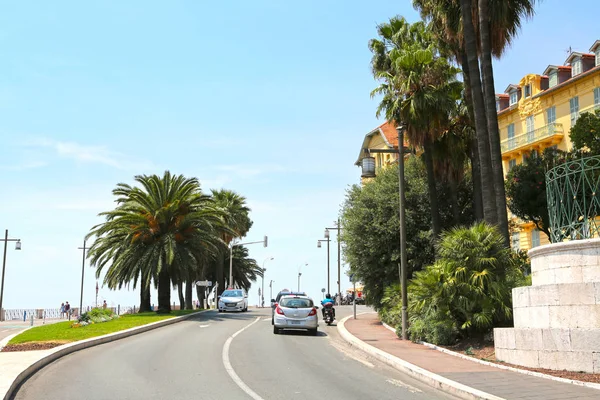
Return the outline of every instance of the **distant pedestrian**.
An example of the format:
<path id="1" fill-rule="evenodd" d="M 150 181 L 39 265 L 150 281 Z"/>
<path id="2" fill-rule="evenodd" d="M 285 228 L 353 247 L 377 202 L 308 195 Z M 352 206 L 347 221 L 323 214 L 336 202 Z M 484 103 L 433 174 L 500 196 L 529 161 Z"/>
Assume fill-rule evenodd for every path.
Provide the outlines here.
<path id="1" fill-rule="evenodd" d="M 65 303 L 61 303 L 60 312 L 60 318 L 61 320 L 64 316 L 65 310 Z"/>
<path id="2" fill-rule="evenodd" d="M 106 309 L 107 307 L 106 299 L 105 301 L 104 299 L 103 305 L 103 309 Z"/>
<path id="3" fill-rule="evenodd" d="M 65 312 L 69 320 L 70 320 L 71 316 L 71 308 L 69 303 L 68 300 L 65 304 Z"/>

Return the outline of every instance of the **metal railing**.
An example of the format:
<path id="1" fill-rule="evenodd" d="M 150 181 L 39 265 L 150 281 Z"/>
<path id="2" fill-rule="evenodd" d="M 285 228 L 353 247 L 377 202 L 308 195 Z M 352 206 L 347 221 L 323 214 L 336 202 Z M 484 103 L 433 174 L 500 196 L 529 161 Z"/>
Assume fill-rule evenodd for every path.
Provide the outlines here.
<path id="1" fill-rule="evenodd" d="M 560 123 L 552 123 L 529 132 L 524 133 L 514 137 L 502 140 L 501 143 L 501 152 L 503 153 L 526 145 L 531 144 L 543 139 L 551 137 L 555 135 L 564 133 L 563 125 Z"/>
<path id="2" fill-rule="evenodd" d="M 559 165 L 549 170 L 546 175 L 547 197 L 548 209 L 550 221 L 551 239 L 553 243 L 568 240 L 586 239 L 599 236 L 600 230 L 600 182 L 600 156 L 591 156 L 569 161 Z"/>

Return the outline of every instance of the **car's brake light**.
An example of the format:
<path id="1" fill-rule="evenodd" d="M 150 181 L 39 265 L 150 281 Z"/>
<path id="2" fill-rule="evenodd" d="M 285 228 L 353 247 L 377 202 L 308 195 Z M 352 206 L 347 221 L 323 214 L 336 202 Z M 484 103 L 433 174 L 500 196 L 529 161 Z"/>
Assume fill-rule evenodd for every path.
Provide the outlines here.
<path id="1" fill-rule="evenodd" d="M 314 308 L 309 312 L 308 316 L 311 316 L 316 315 L 316 308 Z"/>
<path id="2" fill-rule="evenodd" d="M 284 313 L 282 309 L 278 306 L 276 308 L 276 313 L 280 315 L 284 315 Z"/>

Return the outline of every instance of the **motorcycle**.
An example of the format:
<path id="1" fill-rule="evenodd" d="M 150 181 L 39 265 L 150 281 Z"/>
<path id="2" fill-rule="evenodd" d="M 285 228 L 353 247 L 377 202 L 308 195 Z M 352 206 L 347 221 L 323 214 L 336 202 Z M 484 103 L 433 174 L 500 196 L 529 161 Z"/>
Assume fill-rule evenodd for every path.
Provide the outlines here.
<path id="1" fill-rule="evenodd" d="M 327 325 L 331 325 L 335 319 L 334 315 L 333 304 L 331 303 L 326 303 L 324 306 L 323 312 L 323 316 L 324 320 Z"/>

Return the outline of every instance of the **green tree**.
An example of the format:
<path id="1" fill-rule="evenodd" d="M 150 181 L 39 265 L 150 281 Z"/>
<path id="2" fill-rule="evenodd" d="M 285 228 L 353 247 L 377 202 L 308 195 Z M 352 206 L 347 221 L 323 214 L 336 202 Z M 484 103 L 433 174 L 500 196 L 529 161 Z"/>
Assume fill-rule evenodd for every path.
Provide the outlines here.
<path id="1" fill-rule="evenodd" d="M 455 79 L 459 70 L 451 66 L 445 58 L 439 57 L 439 53 L 425 24 L 421 22 L 410 24 L 403 18 L 396 17 L 378 27 L 379 39 L 372 39 L 369 45 L 373 55 L 371 63 L 373 74 L 381 83 L 371 94 L 383 96 L 376 115 L 384 114 L 388 120 L 406 123 L 408 139 L 413 146 L 422 148 L 427 172 L 429 197 L 431 209 L 432 229 L 435 236 L 439 234 L 442 228 L 436 190 L 436 182 L 434 172 L 433 146 L 435 141 L 449 124 L 449 115 L 457 105 L 463 85 Z"/>
<path id="2" fill-rule="evenodd" d="M 263 272 L 262 269 L 254 259 L 249 258 L 249 253 L 247 248 L 243 246 L 235 246 L 233 249 L 233 277 L 234 285 L 248 291 L 251 286 L 251 282 L 256 282 L 257 278 L 263 276 Z"/>
<path id="3" fill-rule="evenodd" d="M 570 139 L 576 149 L 589 151 L 592 155 L 600 155 L 600 110 L 595 110 L 595 113 L 587 112 L 581 114 L 576 123 L 570 130 Z"/>
<path id="4" fill-rule="evenodd" d="M 149 291 L 152 280 L 158 285 L 158 312 L 171 312 L 170 299 L 172 277 L 178 277 L 197 267 L 200 255 L 207 250 L 214 251 L 219 244 L 219 239 L 214 233 L 216 228 L 223 230 L 221 213 L 211 205 L 210 198 L 201 193 L 199 181 L 195 178 L 186 178 L 182 175 L 173 175 L 167 170 L 162 177 L 155 175 L 136 175 L 135 180 L 141 187 L 119 183 L 113 193 L 117 198 L 117 208 L 111 211 L 100 213 L 106 221 L 93 227 L 87 237 L 97 236 L 88 253 L 92 265 L 96 267 L 98 278 L 103 268 L 108 267 L 103 281 L 112 289 L 118 288 L 131 281 L 141 286 L 142 292 L 140 309 L 146 311 L 149 304 Z"/>
<path id="5" fill-rule="evenodd" d="M 365 286 L 365 290 L 371 304 L 380 310 L 385 288 L 393 282 L 398 282 L 398 263 L 400 259 L 398 205 L 398 177 L 397 168 L 390 167 L 381 169 L 376 178 L 362 186 L 354 185 L 347 192 L 342 211 L 342 238 L 345 248 L 344 254 L 345 260 L 351 267 L 351 271 Z M 406 163 L 406 194 L 407 255 L 409 270 L 409 275 L 434 262 L 430 214 L 427 174 L 422 160 L 416 157 L 409 157 Z M 442 226 L 446 228 L 453 226 L 454 222 L 450 208 L 448 186 L 439 183 L 437 188 L 438 200 L 442 210 L 441 216 Z M 458 202 L 461 209 L 471 210 L 472 193 L 469 180 L 465 178 L 458 187 Z M 474 218 L 471 211 L 461 213 L 461 223 L 471 224 Z"/>
<path id="6" fill-rule="evenodd" d="M 245 236 L 252 226 L 252 222 L 249 216 L 250 210 L 247 206 L 245 197 L 242 196 L 233 191 L 222 189 L 222 190 L 212 190 L 212 196 L 216 206 L 223 214 L 223 224 L 227 229 L 223 230 L 220 236 L 222 241 L 225 245 L 220 250 L 215 259 L 216 266 L 216 277 L 218 284 L 218 294 L 222 293 L 225 288 L 225 264 L 229 257 L 229 252 L 228 245 L 236 238 L 241 238 Z"/>
<path id="7" fill-rule="evenodd" d="M 513 167 L 507 176 L 506 183 L 506 191 L 508 198 L 508 207 L 513 214 L 525 221 L 533 222 L 539 230 L 545 233 L 550 240 L 550 225 L 547 200 L 546 187 L 546 173 L 552 168 L 563 161 L 567 156 L 566 152 L 549 148 L 538 156 L 530 156 L 522 163 Z"/>

